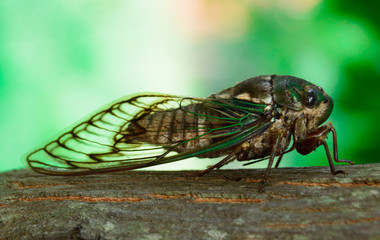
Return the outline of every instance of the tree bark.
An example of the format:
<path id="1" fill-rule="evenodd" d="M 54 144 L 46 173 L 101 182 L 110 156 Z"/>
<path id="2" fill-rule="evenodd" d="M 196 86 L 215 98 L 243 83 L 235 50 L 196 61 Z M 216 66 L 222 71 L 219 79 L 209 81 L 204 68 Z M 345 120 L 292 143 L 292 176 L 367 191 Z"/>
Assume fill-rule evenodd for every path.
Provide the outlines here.
<path id="1" fill-rule="evenodd" d="M 265 193 L 258 193 L 257 188 L 265 169 L 225 170 L 213 171 L 202 177 L 187 177 L 188 171 L 132 171 L 109 174 L 74 177 L 61 177 L 40 175 L 26 169 L 0 173 L 0 239 L 191 239 L 380 239 L 380 163 L 374 164 L 347 166 L 336 166 L 336 170 L 345 170 L 349 175 L 340 174 L 332 176 L 328 167 L 287 168 L 273 169 L 269 181 L 265 184 Z"/>

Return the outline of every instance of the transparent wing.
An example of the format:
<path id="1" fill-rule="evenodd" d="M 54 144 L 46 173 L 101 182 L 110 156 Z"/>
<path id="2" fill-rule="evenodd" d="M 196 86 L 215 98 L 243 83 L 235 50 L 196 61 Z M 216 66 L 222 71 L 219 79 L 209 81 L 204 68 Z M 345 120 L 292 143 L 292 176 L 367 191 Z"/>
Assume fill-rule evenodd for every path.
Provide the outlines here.
<path id="1" fill-rule="evenodd" d="M 157 165 L 175 161 L 195 156 L 202 157 L 215 157 L 223 154 L 227 154 L 226 149 L 230 149 L 254 135 L 259 134 L 270 126 L 270 122 L 264 117 L 263 113 L 265 106 L 235 99 L 204 99 L 188 98 L 159 94 L 143 94 L 124 98 L 89 117 L 53 141 L 28 155 L 27 162 L 34 171 L 46 174 L 57 175 L 78 175 L 134 169 Z"/>

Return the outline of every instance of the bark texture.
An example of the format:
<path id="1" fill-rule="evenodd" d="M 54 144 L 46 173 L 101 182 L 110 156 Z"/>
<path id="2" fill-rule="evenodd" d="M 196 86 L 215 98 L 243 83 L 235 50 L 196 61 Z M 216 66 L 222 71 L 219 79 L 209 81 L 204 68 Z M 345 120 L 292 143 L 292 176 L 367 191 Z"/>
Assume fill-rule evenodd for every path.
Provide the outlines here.
<path id="1" fill-rule="evenodd" d="M 380 163 L 374 164 L 347 166 L 336 166 L 336 170 L 344 170 L 349 174 L 332 176 L 328 167 L 289 168 L 273 169 L 269 180 L 266 184 L 264 193 L 258 193 L 257 188 L 265 169 L 235 170 L 225 170 L 213 171 L 203 177 L 188 178 L 185 171 L 169 172 L 135 171 L 77 177 L 58 177 L 41 175 L 25 169 L 0 174 L 0 239 L 203 239 L 368 239 L 380 239 Z"/>

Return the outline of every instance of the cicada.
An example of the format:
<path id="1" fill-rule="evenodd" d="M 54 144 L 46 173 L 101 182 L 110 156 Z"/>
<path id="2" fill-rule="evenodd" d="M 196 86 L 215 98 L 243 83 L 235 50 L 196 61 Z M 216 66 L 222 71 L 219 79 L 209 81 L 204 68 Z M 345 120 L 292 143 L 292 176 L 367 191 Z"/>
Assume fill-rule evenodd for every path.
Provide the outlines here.
<path id="1" fill-rule="evenodd" d="M 333 100 L 322 88 L 302 79 L 284 75 L 263 75 L 248 79 L 232 87 L 204 98 L 181 97 L 163 94 L 142 94 L 126 97 L 98 111 L 53 141 L 38 149 L 27 156 L 28 165 L 36 172 L 51 175 L 79 175 L 138 169 L 173 162 L 192 157 L 205 158 L 221 158 L 219 162 L 196 174 L 201 176 L 213 169 L 218 169 L 234 160 L 244 161 L 248 164 L 263 160 L 268 160 L 268 166 L 259 187 L 261 191 L 277 156 L 277 161 L 274 167 L 278 167 L 284 154 L 294 150 L 305 156 L 323 144 L 332 174 L 345 173 L 334 169 L 333 161 L 353 164 L 351 160 L 338 159 L 336 131 L 330 122 L 322 125 L 329 117 L 333 109 Z M 333 155 L 331 156 L 326 139 L 330 132 L 333 137 Z"/>

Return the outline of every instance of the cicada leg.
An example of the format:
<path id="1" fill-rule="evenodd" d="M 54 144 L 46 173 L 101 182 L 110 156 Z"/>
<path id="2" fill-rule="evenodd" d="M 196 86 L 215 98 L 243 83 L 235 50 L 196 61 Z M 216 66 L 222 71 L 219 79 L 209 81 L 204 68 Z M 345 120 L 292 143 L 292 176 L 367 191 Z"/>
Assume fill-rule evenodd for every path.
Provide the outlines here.
<path id="1" fill-rule="evenodd" d="M 276 168 L 278 168 L 284 154 L 285 156 L 285 154 L 290 152 L 292 151 L 296 148 L 294 144 L 293 146 L 284 152 L 280 154 L 276 162 L 275 167 Z"/>
<path id="2" fill-rule="evenodd" d="M 226 156 L 226 157 L 217 163 L 208 167 L 204 170 L 188 174 L 186 175 L 189 177 L 197 177 L 202 176 L 214 169 L 218 169 L 227 164 L 231 162 L 236 159 L 235 153 L 233 153 Z"/>
<path id="3" fill-rule="evenodd" d="M 333 138 L 333 153 L 334 161 L 337 162 L 346 162 L 351 164 L 352 166 L 353 164 L 353 162 L 349 160 L 345 159 L 341 159 L 341 160 L 338 159 L 337 140 L 337 136 L 335 128 L 331 125 L 329 132 L 332 132 Z M 335 175 L 339 173 L 346 174 L 345 171 L 341 170 L 335 171 L 334 165 L 332 160 L 328 145 L 327 144 L 326 140 L 323 140 L 322 144 L 324 145 L 325 150 L 329 163 L 330 169 L 332 174 Z"/>
<path id="4" fill-rule="evenodd" d="M 278 167 L 282 159 L 283 155 L 283 154 L 279 156 L 276 162 L 275 167 L 275 168 L 279 168 Z"/>
<path id="5" fill-rule="evenodd" d="M 327 123 L 327 124 L 322 126 L 307 136 L 305 139 L 298 143 L 296 143 L 296 148 L 299 153 L 305 155 L 315 150 L 318 146 L 323 145 L 327 156 L 331 172 L 334 175 L 341 173 L 345 174 L 343 170 L 335 171 L 335 169 L 328 145 L 326 141 L 327 135 L 331 132 L 333 136 L 333 158 L 335 162 L 346 162 L 352 165 L 353 163 L 352 161 L 344 159 L 339 160 L 338 157 L 337 140 L 337 136 L 335 128 L 333 127 L 331 123 Z"/>
<path id="6" fill-rule="evenodd" d="M 268 179 L 273 163 L 279 148 L 282 149 L 281 142 L 282 139 L 279 135 L 276 140 L 275 144 L 272 150 L 266 170 L 262 180 L 261 181 L 259 185 L 258 190 L 259 192 L 263 192 L 264 185 Z M 277 166 L 279 163 L 280 160 L 281 162 L 282 157 L 284 154 L 284 152 L 282 152 L 279 156 L 278 160 L 276 164 Z"/>

